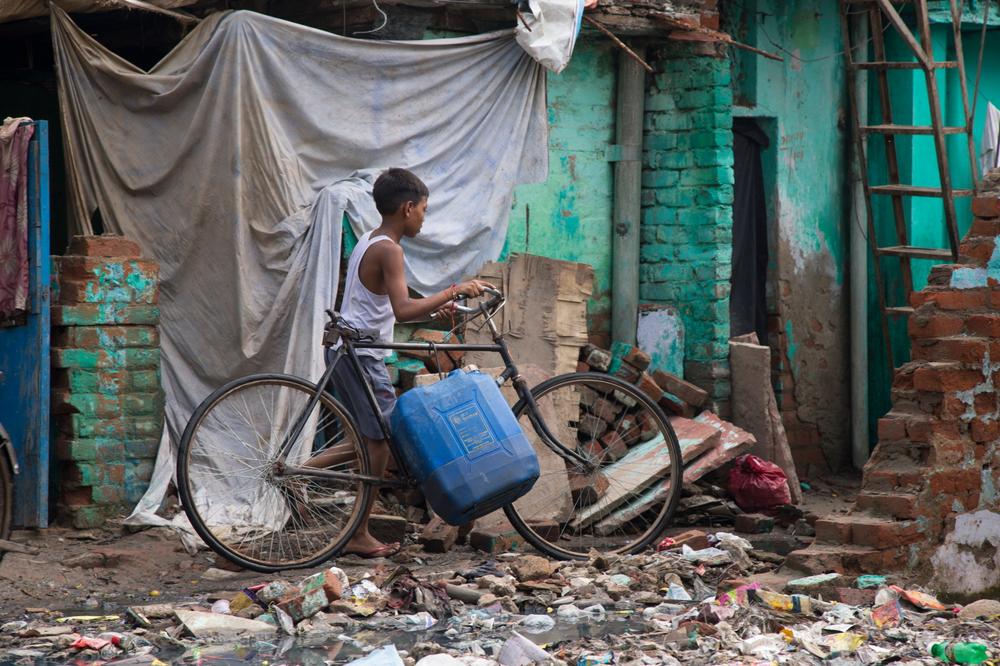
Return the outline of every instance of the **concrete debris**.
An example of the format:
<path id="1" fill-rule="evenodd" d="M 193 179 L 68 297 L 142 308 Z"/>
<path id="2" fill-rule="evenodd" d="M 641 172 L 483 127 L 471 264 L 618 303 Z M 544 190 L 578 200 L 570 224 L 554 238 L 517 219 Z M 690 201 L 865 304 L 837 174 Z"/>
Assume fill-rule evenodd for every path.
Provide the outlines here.
<path id="1" fill-rule="evenodd" d="M 690 531 L 665 538 L 656 552 L 627 556 L 607 556 L 594 552 L 589 561 L 553 561 L 534 555 L 510 554 L 425 579 L 405 568 L 382 565 L 350 576 L 335 566 L 292 581 L 266 579 L 239 589 L 184 603 L 133 606 L 122 616 L 74 616 L 62 623 L 45 611 L 0 623 L 0 660 L 32 659 L 53 662 L 99 660 L 122 664 L 154 664 L 236 659 L 251 645 L 258 658 L 274 663 L 346 663 L 358 666 L 526 666 L 530 664 L 735 664 L 752 662 L 866 664 L 890 662 L 930 664 L 932 645 L 939 654 L 1000 657 L 1000 602 L 982 599 L 964 608 L 947 606 L 919 588 L 893 584 L 879 575 L 855 577 L 832 573 L 795 579 L 775 575 L 772 562 L 758 557 L 749 539 L 724 531 Z M 836 590 L 860 593 L 855 604 L 838 600 Z M 251 606 L 262 611 L 258 620 L 235 616 Z"/>

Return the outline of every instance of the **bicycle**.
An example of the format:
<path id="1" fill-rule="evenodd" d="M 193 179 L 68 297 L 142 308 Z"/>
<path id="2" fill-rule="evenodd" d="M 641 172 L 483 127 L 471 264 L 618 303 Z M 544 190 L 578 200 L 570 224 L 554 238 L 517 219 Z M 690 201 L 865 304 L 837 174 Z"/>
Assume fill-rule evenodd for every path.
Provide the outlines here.
<path id="1" fill-rule="evenodd" d="M 370 475 L 368 455 L 351 413 L 327 390 L 334 366 L 330 362 L 318 384 L 287 374 L 256 374 L 234 380 L 209 395 L 193 413 L 180 442 L 176 477 L 183 507 L 197 533 L 216 553 L 247 569 L 264 572 L 317 566 L 338 553 L 353 535 L 377 488 L 405 490 L 416 486 L 394 444 L 389 426 L 380 415 L 381 428 L 399 465 L 397 479 Z M 542 472 L 530 493 L 502 509 L 510 523 L 531 546 L 556 559 L 588 559 L 593 549 L 608 553 L 635 553 L 651 545 L 669 525 L 680 497 L 682 465 L 680 449 L 669 420 L 653 400 L 633 385 L 611 374 L 576 372 L 553 377 L 530 389 L 519 373 L 494 318 L 506 299 L 493 289 L 476 305 L 454 304 L 465 323 L 482 316 L 494 343 L 377 343 L 377 332 L 355 329 L 330 309 L 322 343 L 328 348 L 341 342 L 355 373 L 361 378 L 375 413 L 381 414 L 356 354 L 359 349 L 438 353 L 465 351 L 498 353 L 505 366 L 496 383 L 512 382 L 518 400 L 512 410 L 539 454 Z M 318 468 L 304 464 L 322 452 L 328 467 Z"/>

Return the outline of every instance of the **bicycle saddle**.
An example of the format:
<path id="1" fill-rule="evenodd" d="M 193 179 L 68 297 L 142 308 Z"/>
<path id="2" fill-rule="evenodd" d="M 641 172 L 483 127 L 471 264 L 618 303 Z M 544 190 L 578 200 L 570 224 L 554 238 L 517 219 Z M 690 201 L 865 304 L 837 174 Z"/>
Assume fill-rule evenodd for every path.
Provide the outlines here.
<path id="1" fill-rule="evenodd" d="M 374 342 L 378 340 L 380 332 L 376 329 L 368 329 L 355 327 L 347 323 L 340 314 L 339 312 L 327 309 L 326 312 L 331 320 L 326 326 L 326 334 L 323 341 L 328 344 L 334 344 L 337 340 L 334 338 L 344 337 L 355 342 Z"/>

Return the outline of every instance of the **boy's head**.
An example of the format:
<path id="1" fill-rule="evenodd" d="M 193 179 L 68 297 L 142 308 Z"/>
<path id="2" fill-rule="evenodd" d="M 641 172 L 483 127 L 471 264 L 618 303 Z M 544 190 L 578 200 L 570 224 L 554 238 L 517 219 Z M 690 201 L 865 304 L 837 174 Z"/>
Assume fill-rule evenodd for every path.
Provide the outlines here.
<path id="1" fill-rule="evenodd" d="M 411 237 L 418 234 L 423 223 L 427 204 L 428 188 L 415 174 L 403 168 L 389 168 L 379 176 L 373 185 L 373 196 L 377 209 L 384 219 L 393 218 L 403 222 L 405 235 Z"/>

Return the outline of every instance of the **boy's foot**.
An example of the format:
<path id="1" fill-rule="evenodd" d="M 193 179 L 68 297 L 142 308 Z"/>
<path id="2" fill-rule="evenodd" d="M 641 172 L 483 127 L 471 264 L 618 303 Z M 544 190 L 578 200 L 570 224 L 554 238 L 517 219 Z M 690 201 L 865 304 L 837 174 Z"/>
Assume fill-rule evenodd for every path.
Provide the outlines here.
<path id="1" fill-rule="evenodd" d="M 381 557 L 387 557 L 398 553 L 401 549 L 401 545 L 398 541 L 388 544 L 384 544 L 376 539 L 369 533 L 366 530 L 364 534 L 356 534 L 348 543 L 342 552 L 343 555 L 356 555 L 365 559 L 369 559 Z"/>

